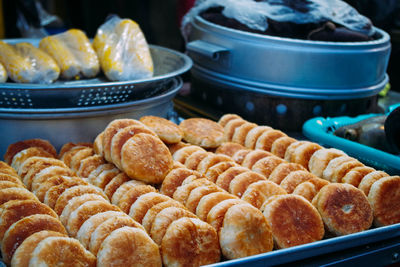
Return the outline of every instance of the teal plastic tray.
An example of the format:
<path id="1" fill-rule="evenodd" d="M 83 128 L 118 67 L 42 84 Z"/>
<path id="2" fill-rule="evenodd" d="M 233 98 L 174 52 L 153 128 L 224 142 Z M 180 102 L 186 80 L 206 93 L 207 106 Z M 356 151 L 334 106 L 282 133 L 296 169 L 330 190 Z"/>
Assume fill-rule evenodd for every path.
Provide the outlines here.
<path id="1" fill-rule="evenodd" d="M 324 146 L 337 148 L 358 159 L 367 165 L 387 172 L 392 175 L 400 175 L 400 155 L 394 155 L 368 146 L 333 135 L 334 131 L 340 127 L 356 123 L 367 118 L 377 116 L 383 114 L 366 114 L 355 117 L 348 117 L 346 116 L 330 118 L 317 117 L 306 121 L 303 125 L 303 134 L 308 138 Z M 388 114 L 393 110 L 400 105 L 400 103 L 390 106 L 385 113 Z"/>

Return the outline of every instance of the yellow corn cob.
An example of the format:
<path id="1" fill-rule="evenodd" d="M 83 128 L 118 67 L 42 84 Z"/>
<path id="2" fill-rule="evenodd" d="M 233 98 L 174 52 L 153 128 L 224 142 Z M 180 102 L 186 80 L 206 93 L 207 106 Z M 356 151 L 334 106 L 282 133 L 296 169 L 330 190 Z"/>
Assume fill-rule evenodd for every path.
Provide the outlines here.
<path id="1" fill-rule="evenodd" d="M 76 29 L 72 29 L 59 35 L 59 37 L 68 47 L 80 63 L 81 71 L 84 77 L 90 78 L 95 76 L 99 73 L 100 69 L 98 57 L 85 33 L 83 31 Z"/>
<path id="2" fill-rule="evenodd" d="M 0 41 L 0 63 L 2 63 L 5 68 L 10 79 L 16 82 L 23 83 L 27 83 L 31 81 L 35 74 L 35 70 L 34 69 L 27 59 L 23 57 L 16 51 L 15 47 L 7 43 Z"/>
<path id="3" fill-rule="evenodd" d="M 100 27 L 94 39 L 93 46 L 96 51 L 99 58 L 102 69 L 106 76 L 111 80 L 128 80 L 151 77 L 153 74 L 153 63 L 148 45 L 144 36 L 138 24 L 132 20 L 126 19 L 120 20 L 122 19 L 113 18 Z"/>
<path id="4" fill-rule="evenodd" d="M 72 52 L 68 49 L 67 45 L 55 35 L 53 36 L 48 36 L 42 39 L 39 44 L 40 49 L 44 50 L 47 53 L 56 61 L 61 71 L 61 77 L 65 79 L 70 79 L 74 78 L 79 77 L 80 69 L 79 61 L 75 57 Z"/>
<path id="5" fill-rule="evenodd" d="M 57 64 L 52 57 L 51 57 L 45 52 L 29 43 L 23 42 L 15 45 L 16 51 L 23 57 L 29 60 L 29 61 L 34 68 L 36 70 L 37 74 L 35 78 L 32 82 L 37 83 L 49 83 L 54 81 L 58 78 L 60 73 L 60 69 Z"/>
<path id="6" fill-rule="evenodd" d="M 7 81 L 8 76 L 6 70 L 2 64 L 0 62 L 0 82 L 3 83 Z"/>

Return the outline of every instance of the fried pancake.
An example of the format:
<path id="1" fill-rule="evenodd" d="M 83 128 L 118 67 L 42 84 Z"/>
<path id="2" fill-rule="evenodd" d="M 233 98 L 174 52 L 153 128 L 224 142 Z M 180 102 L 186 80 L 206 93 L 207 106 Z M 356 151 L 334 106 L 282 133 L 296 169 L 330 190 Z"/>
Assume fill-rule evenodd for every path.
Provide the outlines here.
<path id="1" fill-rule="evenodd" d="M 92 182 L 93 185 L 98 187 L 104 190 L 105 186 L 117 175 L 121 173 L 121 171 L 117 168 L 112 168 L 114 169 L 107 170 L 103 170 Z"/>
<path id="2" fill-rule="evenodd" d="M 303 197 L 295 195 L 288 194 L 286 195 L 280 195 L 267 205 L 263 213 L 266 218 L 268 223 L 271 228 L 274 241 L 278 248 L 286 248 L 321 240 L 324 235 L 324 225 L 320 215 L 315 207 Z"/>
<path id="3" fill-rule="evenodd" d="M 246 203 L 234 205 L 229 208 L 225 214 L 222 227 L 219 233 L 219 237 L 222 254 L 228 259 L 235 259 L 267 252 L 271 251 L 273 247 L 273 241 L 271 231 L 267 221 L 263 214 L 257 209 Z"/>
<path id="4" fill-rule="evenodd" d="M 61 184 L 50 187 L 47 191 L 44 198 L 44 203 L 53 209 L 54 209 L 55 206 L 58 199 L 63 192 L 69 188 L 79 185 L 87 185 L 89 184 L 82 179 L 70 179 L 62 182 Z"/>
<path id="5" fill-rule="evenodd" d="M 30 147 L 23 150 L 22 150 L 16 154 L 15 155 L 12 160 L 11 167 L 15 169 L 16 170 L 18 170 L 20 166 L 23 162 L 31 157 L 35 156 L 44 157 L 53 158 L 53 155 L 49 153 L 43 149 L 39 147 Z"/>
<path id="6" fill-rule="evenodd" d="M 226 192 L 214 192 L 216 193 L 211 193 L 206 195 L 201 198 L 197 206 L 196 210 L 196 214 L 201 220 L 206 221 L 207 219 L 208 214 L 211 209 L 220 202 L 227 199 L 238 199 L 237 197 L 233 195 Z"/>
<path id="7" fill-rule="evenodd" d="M 170 200 L 164 201 L 152 206 L 150 209 L 148 209 L 145 215 L 142 220 L 142 224 L 147 233 L 150 233 L 154 220 L 158 213 L 162 211 L 164 209 L 170 207 L 176 207 L 185 209 L 185 207 L 180 203 L 172 199 Z"/>
<path id="8" fill-rule="evenodd" d="M 264 150 L 270 152 L 271 150 L 272 145 L 275 140 L 281 137 L 286 136 L 286 134 L 279 130 L 272 129 L 261 134 L 257 140 L 255 145 L 255 149 L 259 149 Z"/>
<path id="9" fill-rule="evenodd" d="M 79 166 L 79 169 L 76 171 L 77 175 L 84 178 L 88 178 L 91 172 L 100 166 L 106 163 L 103 158 L 102 156 L 97 154 L 97 155 L 90 156 L 82 160 Z"/>
<path id="10" fill-rule="evenodd" d="M 194 213 L 195 213 L 198 205 L 202 197 L 211 193 L 218 192 L 223 192 L 223 190 L 222 190 L 216 186 L 210 185 L 204 185 L 196 188 L 192 190 L 191 191 L 186 201 L 185 205 L 188 210 Z"/>
<path id="11" fill-rule="evenodd" d="M 234 179 L 232 179 L 229 185 L 229 189 L 228 192 L 239 197 L 239 199 L 251 184 L 256 182 L 266 180 L 264 176 L 252 171 L 248 171 L 237 175 Z"/>
<path id="12" fill-rule="evenodd" d="M 70 168 L 74 170 L 75 171 L 79 170 L 80 165 L 82 160 L 94 155 L 94 151 L 93 148 L 85 148 L 80 150 L 76 153 L 74 153 L 74 154 L 71 158 Z"/>
<path id="13" fill-rule="evenodd" d="M 241 165 L 243 161 L 247 154 L 248 154 L 253 151 L 249 149 L 243 149 L 236 151 L 232 158 L 237 164 Z"/>
<path id="14" fill-rule="evenodd" d="M 231 182 L 237 175 L 242 174 L 240 173 L 250 172 L 250 170 L 246 168 L 240 166 L 238 167 L 232 167 L 228 169 L 219 175 L 215 183 L 216 183 L 216 185 L 220 187 L 226 191 L 229 191 L 229 187 Z"/>
<path id="15" fill-rule="evenodd" d="M 0 181 L 6 181 L 21 185 L 23 186 L 23 184 L 19 177 L 17 176 L 16 176 L 8 174 L 0 173 Z"/>
<path id="16" fill-rule="evenodd" d="M 138 266 L 162 266 L 161 258 L 158 246 L 156 245 L 144 231 L 137 228 L 126 226 L 115 230 L 104 240 L 97 254 L 97 266 L 105 266 L 103 267 L 111 266 L 115 267 Z"/>
<path id="17" fill-rule="evenodd" d="M 43 202 L 46 194 L 49 189 L 53 186 L 61 184 L 66 181 L 68 180 L 71 181 L 77 181 L 82 179 L 78 177 L 73 177 L 65 176 L 57 175 L 59 176 L 54 176 L 48 179 L 41 184 L 34 193 L 41 202 Z"/>
<path id="18" fill-rule="evenodd" d="M 200 179 L 204 179 L 206 177 L 203 177 L 205 176 L 199 177 L 195 175 L 191 175 L 189 176 L 183 180 L 181 186 L 186 185 L 186 184 L 191 183 L 196 180 Z"/>
<path id="19" fill-rule="evenodd" d="M 223 224 L 224 217 L 228 209 L 233 206 L 239 204 L 243 204 L 243 201 L 239 199 L 228 199 L 220 202 L 213 207 L 208 213 L 206 222 L 210 224 L 216 231 L 218 234 Z"/>
<path id="20" fill-rule="evenodd" d="M 229 142 L 225 142 L 221 144 L 215 151 L 216 154 L 223 154 L 229 156 L 229 157 L 233 157 L 233 155 L 239 150 L 244 149 L 246 148 L 242 145 L 237 143 Z"/>
<path id="21" fill-rule="evenodd" d="M 58 155 L 58 158 L 61 159 L 62 159 L 65 153 L 75 147 L 79 146 L 83 146 L 93 148 L 93 144 L 91 143 L 78 142 L 78 143 L 77 143 L 70 142 L 66 143 L 62 146 Z"/>
<path id="22" fill-rule="evenodd" d="M 342 177 L 341 182 L 351 184 L 356 187 L 358 187 L 358 186 L 363 178 L 363 177 L 372 172 L 376 170 L 372 168 L 365 166 L 361 166 L 359 167 L 355 167 L 353 168 L 349 171 Z"/>
<path id="23" fill-rule="evenodd" d="M 92 216 L 85 221 L 81 226 L 76 236 L 76 237 L 82 244 L 86 249 L 89 249 L 90 240 L 92 234 L 100 224 L 111 218 L 116 218 L 116 217 L 120 218 L 125 217 L 131 218 L 129 216 L 122 212 L 116 211 L 107 211 L 99 213 L 98 213 Z"/>
<path id="24" fill-rule="evenodd" d="M 317 194 L 318 192 L 314 184 L 308 181 L 300 183 L 297 187 L 296 187 L 292 193 L 294 195 L 298 195 L 303 197 L 311 203 L 313 199 Z"/>
<path id="25" fill-rule="evenodd" d="M 242 166 L 247 168 L 252 169 L 253 165 L 259 160 L 266 157 L 271 156 L 272 156 L 272 154 L 266 151 L 257 149 L 253 151 L 252 151 L 245 156 L 243 161 L 241 164 Z"/>
<path id="26" fill-rule="evenodd" d="M 294 171 L 302 170 L 306 170 L 304 167 L 299 164 L 295 163 L 283 163 L 281 164 L 280 164 L 276 167 L 274 169 L 271 173 L 267 180 L 269 180 L 278 184 L 280 184 L 283 179 L 290 173 Z"/>
<path id="27" fill-rule="evenodd" d="M 29 267 L 28 266 L 33 252 L 37 245 L 43 240 L 48 237 L 60 237 L 67 236 L 59 232 L 44 230 L 43 231 L 37 232 L 31 235 L 25 239 L 17 249 L 13 255 L 11 262 L 11 266 Z"/>
<path id="28" fill-rule="evenodd" d="M 24 185 L 20 184 L 21 183 L 16 183 L 9 181 L 1 181 L 0 179 L 0 191 L 1 189 L 14 188 L 25 188 Z"/>
<path id="29" fill-rule="evenodd" d="M 92 170 L 87 178 L 90 183 L 93 183 L 97 178 L 100 174 L 102 172 L 106 170 L 109 170 L 116 169 L 114 164 L 108 163 L 103 164 L 99 165 L 96 169 Z"/>
<path id="30" fill-rule="evenodd" d="M 128 192 L 132 189 L 136 187 L 144 184 L 143 182 L 135 180 L 131 180 L 129 181 L 124 183 L 120 186 L 118 188 L 114 193 L 111 199 L 111 201 L 113 204 L 118 206 L 119 204 L 120 199 Z"/>
<path id="31" fill-rule="evenodd" d="M 72 168 L 72 159 L 74 156 L 76 154 L 82 150 L 85 150 L 85 152 L 89 151 L 93 156 L 94 151 L 93 148 L 87 146 L 81 145 L 77 146 L 75 146 L 70 149 L 64 153 L 62 157 L 59 159 L 61 160 L 70 168 Z M 76 165 L 76 160 L 75 163 Z M 85 156 L 85 153 L 84 154 Z"/>
<path id="32" fill-rule="evenodd" d="M 232 142 L 232 139 L 236 129 L 245 124 L 248 123 L 247 121 L 242 119 L 243 118 L 236 118 L 238 119 L 233 119 L 226 123 L 227 124 L 223 127 L 224 131 L 224 141 L 227 142 Z"/>
<path id="33" fill-rule="evenodd" d="M 172 155 L 178 150 L 186 146 L 190 146 L 190 144 L 186 143 L 181 141 L 181 142 L 174 144 L 167 144 L 167 146 L 170 151 L 171 155 Z"/>
<path id="34" fill-rule="evenodd" d="M 212 153 L 202 160 L 200 162 L 197 167 L 197 171 L 202 174 L 204 175 L 210 167 L 211 167 L 218 163 L 223 162 L 233 162 L 232 158 L 229 157 L 225 155 L 220 154 L 216 154 Z"/>
<path id="35" fill-rule="evenodd" d="M 219 146 L 223 142 L 224 134 L 224 128 L 220 125 L 212 120 L 201 118 L 191 118 L 182 121 L 179 125 L 179 128 L 184 132 L 183 139 L 187 142 L 205 148 L 215 148 Z"/>
<path id="36" fill-rule="evenodd" d="M 285 162 L 284 160 L 276 156 L 268 156 L 270 157 L 265 157 L 259 160 L 252 166 L 251 170 L 260 174 L 261 174 L 268 179 L 273 170 L 280 164 Z"/>
<path id="37" fill-rule="evenodd" d="M 18 175 L 15 169 L 10 166 L 10 165 L 3 161 L 0 161 L 0 174 L 8 174 L 14 176 L 18 176 Z"/>
<path id="38" fill-rule="evenodd" d="M 78 185 L 66 189 L 58 198 L 54 207 L 54 211 L 59 215 L 62 213 L 65 207 L 72 198 L 86 194 L 96 194 L 101 196 L 105 199 L 108 199 L 107 198 L 102 191 L 97 188 L 91 185 Z"/>
<path id="39" fill-rule="evenodd" d="M 34 163 L 33 164 L 29 164 L 30 168 L 24 176 L 20 176 L 23 177 L 23 182 L 28 189 L 31 189 L 32 181 L 33 177 L 42 170 L 50 166 L 58 166 L 66 168 L 68 168 L 66 164 L 58 159 L 37 157 L 33 157 L 24 162 L 30 162 L 32 158 L 33 160 L 34 158 Z"/>
<path id="40" fill-rule="evenodd" d="M 271 127 L 267 126 L 257 126 L 249 131 L 247 134 L 244 145 L 246 148 L 253 149 L 255 148 L 258 138 L 265 132 L 270 130 L 274 130 Z"/>
<path id="41" fill-rule="evenodd" d="M 335 158 L 346 154 L 342 151 L 337 149 L 331 148 L 328 149 L 324 148 L 323 149 L 317 150 L 311 157 L 309 161 L 309 164 L 308 169 L 309 169 L 311 173 L 315 174 L 317 176 L 322 178 L 323 172 L 330 161 Z"/>
<path id="42" fill-rule="evenodd" d="M 330 183 L 329 182 L 321 178 L 315 178 L 315 177 L 310 179 L 307 181 L 311 183 L 315 186 L 315 190 L 316 189 L 318 193 L 320 189 L 326 185 Z"/>
<path id="43" fill-rule="evenodd" d="M 172 169 L 182 168 L 186 168 L 187 167 L 183 164 L 179 162 L 175 161 L 174 160 Z"/>
<path id="44" fill-rule="evenodd" d="M 198 146 L 194 145 L 187 145 L 189 146 L 185 146 L 177 150 L 172 154 L 174 160 L 179 162 L 183 164 L 185 164 L 185 162 L 189 156 L 195 152 L 199 151 L 203 151 L 205 152 L 207 151 Z"/>
<path id="45" fill-rule="evenodd" d="M 385 172 L 381 171 L 374 171 L 363 177 L 363 178 L 358 186 L 359 189 L 363 191 L 366 196 L 370 195 L 369 194 L 370 189 L 373 183 L 384 177 L 386 177 L 390 175 Z"/>
<path id="46" fill-rule="evenodd" d="M 110 182 L 104 187 L 104 192 L 110 200 L 112 197 L 116 190 L 123 184 L 131 180 L 125 173 L 121 172 L 112 178 Z"/>
<path id="47" fill-rule="evenodd" d="M 194 218 L 183 217 L 171 223 L 168 228 L 161 242 L 161 251 L 163 263 L 168 266 L 176 265 L 177 266 L 200 266 L 215 263 L 220 260 L 220 250 L 218 240 L 218 236 L 214 228 L 208 224 L 198 219 Z"/>
<path id="48" fill-rule="evenodd" d="M 228 169 L 232 167 L 238 167 L 240 166 L 236 163 L 231 161 L 232 162 L 221 162 L 214 165 L 209 168 L 205 174 L 208 180 L 215 183 L 219 175 L 221 174 Z"/>
<path id="49" fill-rule="evenodd" d="M 123 146 L 121 152 L 121 161 L 124 172 L 130 177 L 149 183 L 161 183 L 166 175 L 171 171 L 173 164 L 173 159 L 168 149 L 160 139 L 151 135 L 143 133 L 139 133 L 128 140 Z"/>
<path id="50" fill-rule="evenodd" d="M 172 143 L 177 143 L 181 141 L 183 137 L 183 133 L 179 126 L 174 123 L 173 122 L 161 117 L 153 116 L 144 116 L 140 118 L 140 121 L 154 131 L 163 142 L 171 144 Z"/>
<path id="51" fill-rule="evenodd" d="M 219 119 L 218 124 L 220 124 L 223 128 L 230 120 L 237 119 L 242 119 L 239 115 L 235 114 L 225 114 Z"/>
<path id="52" fill-rule="evenodd" d="M 178 187 L 181 185 L 184 179 L 191 175 L 195 175 L 201 177 L 201 176 L 198 172 L 184 168 L 179 168 L 171 170 L 164 179 L 160 189 L 160 192 L 165 195 L 172 197 L 172 196 L 176 189 Z"/>
<path id="53" fill-rule="evenodd" d="M 368 196 L 368 200 L 372 207 L 374 216 L 374 225 L 379 226 L 384 226 L 399 223 L 400 221 L 400 176 L 391 176 L 387 177 L 384 177 L 375 182 L 371 187 Z"/>
<path id="54" fill-rule="evenodd" d="M 363 164 L 356 159 L 345 155 L 346 156 L 341 156 L 333 159 L 329 162 L 323 173 L 322 178 L 329 181 L 334 182 L 341 182 L 342 177 L 349 171 L 353 168 L 356 167 L 363 166 Z"/>
<path id="55" fill-rule="evenodd" d="M 96 137 L 93 143 L 93 148 L 96 154 L 102 156 L 102 157 L 104 156 L 103 149 L 103 140 L 104 132 L 100 132 Z"/>
<path id="56" fill-rule="evenodd" d="M 196 218 L 196 216 L 187 210 L 183 208 L 179 207 L 166 207 L 158 213 L 155 217 L 151 226 L 150 235 L 156 244 L 161 245 L 161 242 L 167 230 L 169 225 L 174 221 L 180 218 L 187 217 L 192 218 Z"/>
<path id="57" fill-rule="evenodd" d="M 34 192 L 39 188 L 41 184 L 50 178 L 54 176 L 64 175 L 65 176 L 70 176 L 74 175 L 74 172 L 70 169 L 65 167 L 57 166 L 50 166 L 43 169 L 37 173 L 36 174 L 32 179 L 31 187 L 31 191 Z"/>
<path id="58" fill-rule="evenodd" d="M 94 193 L 87 193 L 82 195 L 76 196 L 70 199 L 65 207 L 62 211 L 61 215 L 59 215 L 60 221 L 61 221 L 63 225 L 67 225 L 68 222 L 70 218 L 71 213 L 72 213 L 82 205 L 90 201 L 95 201 L 97 200 L 109 204 L 109 202 L 99 195 Z"/>
<path id="59" fill-rule="evenodd" d="M 287 194 L 287 192 L 282 188 L 278 185 L 270 181 L 266 180 L 262 180 L 262 181 L 255 182 L 249 185 L 242 195 L 241 199 L 249 203 L 255 207 L 259 209 L 261 209 L 262 206 L 265 201 L 270 197 L 276 195 Z"/>
<path id="60" fill-rule="evenodd" d="M 129 212 L 129 216 L 139 223 L 142 223 L 142 220 L 148 210 L 155 205 L 159 203 L 171 200 L 171 198 L 169 197 L 156 192 L 150 192 L 145 194 L 144 194 L 137 198 L 137 199 L 131 206 Z"/>
<path id="61" fill-rule="evenodd" d="M 156 136 L 154 132 L 144 125 L 131 125 L 124 128 L 118 130 L 112 138 L 111 143 L 110 149 L 110 153 L 112 161 L 117 167 L 121 169 L 122 168 L 121 161 L 121 153 L 122 147 L 128 139 L 139 133 L 145 133 Z"/>
<path id="62" fill-rule="evenodd" d="M 290 145 L 291 144 L 297 141 L 297 140 L 288 136 L 283 136 L 281 137 L 280 137 L 273 142 L 271 146 L 271 153 L 281 158 L 284 158 L 286 150 Z"/>
<path id="63" fill-rule="evenodd" d="M 300 146 L 304 144 L 309 143 L 309 141 L 303 141 L 297 140 L 289 145 L 286 150 L 285 153 L 284 159 L 288 162 L 292 162 L 293 155 L 296 149 Z"/>
<path id="64" fill-rule="evenodd" d="M 14 156 L 19 152 L 30 147 L 39 147 L 43 149 L 52 155 L 53 158 L 57 157 L 56 149 L 47 140 L 39 139 L 28 139 L 30 140 L 25 140 L 14 143 L 8 146 L 7 150 L 4 156 L 4 160 L 7 164 L 11 165 Z"/>
<path id="65" fill-rule="evenodd" d="M 68 233 L 75 238 L 79 230 L 82 225 L 87 219 L 96 214 L 108 211 L 121 211 L 117 206 L 113 205 L 108 202 L 104 201 L 104 198 L 99 200 L 92 200 L 94 201 L 89 200 L 81 205 L 71 212 L 67 222 L 66 226 Z"/>
<path id="66" fill-rule="evenodd" d="M 213 186 L 217 188 L 214 183 L 210 182 L 208 179 L 204 178 L 200 178 L 193 181 L 189 183 L 183 184 L 177 188 L 173 195 L 173 199 L 183 204 L 184 205 L 186 205 L 186 201 L 189 196 L 190 192 L 194 189 L 200 186 L 206 185 L 209 186 Z"/>
<path id="67" fill-rule="evenodd" d="M 6 264 L 10 264 L 13 255 L 15 251 L 21 244 L 26 238 L 35 233 L 44 230 L 49 230 L 61 233 L 67 235 L 65 229 L 59 220 L 49 215 L 43 214 L 35 214 L 23 218 L 11 225 L 5 233 L 2 244 L 1 249 L 3 259 Z"/>
<path id="68" fill-rule="evenodd" d="M 38 243 L 38 244 L 32 253 L 32 257 L 29 263 L 30 266 L 79 266 L 96 267 L 96 257 L 88 251 L 80 244 L 78 240 L 68 237 L 47 237 Z"/>
<path id="69" fill-rule="evenodd" d="M 0 205 L 12 200 L 27 200 L 29 199 L 39 201 L 35 195 L 26 189 L 24 188 L 7 188 L 5 189 L 1 189 L 0 192 Z"/>
<path id="70" fill-rule="evenodd" d="M 245 145 L 245 142 L 248 132 L 259 125 L 252 123 L 247 122 L 236 128 L 232 137 L 232 142 L 239 144 L 243 146 Z"/>
<path id="71" fill-rule="evenodd" d="M 128 216 L 119 216 L 115 217 L 112 217 L 103 222 L 95 229 L 91 235 L 89 247 L 90 252 L 91 252 L 95 255 L 97 255 L 99 249 L 104 240 L 115 230 L 123 227 L 127 226 L 143 230 L 143 227 Z"/>
<path id="72" fill-rule="evenodd" d="M 3 238 L 4 234 L 11 225 L 21 219 L 28 216 L 35 214 L 46 214 L 51 216 L 55 218 L 58 218 L 57 214 L 51 209 L 46 205 L 39 202 L 35 200 L 12 200 L 14 201 L 9 201 L 0 206 L 0 243 Z"/>
<path id="73" fill-rule="evenodd" d="M 294 150 L 294 151 L 291 158 L 291 162 L 297 163 L 301 165 L 305 168 L 308 169 L 308 167 L 309 161 L 312 155 L 317 151 L 324 148 L 316 143 L 310 142 L 305 142 Z"/>
<path id="74" fill-rule="evenodd" d="M 369 229 L 371 226 L 373 218 L 373 214 L 372 209 L 365 194 L 360 190 L 353 186 L 348 184 L 332 183 L 323 187 L 319 192 L 313 201 L 323 220 L 326 228 L 332 233 L 338 236 L 358 232 Z"/>
<path id="75" fill-rule="evenodd" d="M 281 182 L 280 185 L 284 190 L 290 194 L 297 186 L 303 182 L 307 181 L 314 178 L 318 178 L 318 177 L 307 171 L 301 170 L 297 171 L 293 171 L 288 174 Z"/>
<path id="76" fill-rule="evenodd" d="M 150 192 L 157 192 L 157 191 L 153 186 L 142 184 L 143 185 L 138 185 L 131 188 L 125 193 L 123 194 L 119 200 L 118 205 L 123 212 L 128 213 L 129 213 L 130 208 L 132 205 L 137 199 L 140 196 Z"/>
<path id="77" fill-rule="evenodd" d="M 188 156 L 185 161 L 184 164 L 185 167 L 191 170 L 197 170 L 197 168 L 200 162 L 205 158 L 210 155 L 214 155 L 214 154 L 209 152 L 203 151 L 196 151 Z"/>
<path id="78" fill-rule="evenodd" d="M 113 136 L 121 129 L 131 125 L 143 125 L 142 123 L 136 120 L 130 119 L 118 119 L 111 121 L 106 127 L 104 131 L 103 138 L 103 144 L 102 142 L 103 152 L 104 156 L 107 161 L 112 162 L 111 153 L 111 144 Z"/>

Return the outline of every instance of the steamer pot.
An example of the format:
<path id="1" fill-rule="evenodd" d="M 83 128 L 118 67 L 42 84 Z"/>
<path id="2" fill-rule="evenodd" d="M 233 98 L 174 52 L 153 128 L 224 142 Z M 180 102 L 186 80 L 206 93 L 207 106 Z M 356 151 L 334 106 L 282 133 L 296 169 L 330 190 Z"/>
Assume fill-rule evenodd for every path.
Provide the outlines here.
<path id="1" fill-rule="evenodd" d="M 94 138 L 105 128 L 110 121 L 121 118 L 127 118 L 138 119 L 145 115 L 153 115 L 167 118 L 173 110 L 173 104 L 172 100 L 183 85 L 181 77 L 175 77 L 172 84 L 168 89 L 152 97 L 141 100 L 122 103 L 84 107 L 62 108 L 55 109 L 0 108 L 0 159 L 3 155 L 9 145 L 18 141 L 33 138 L 40 138 L 48 140 L 55 146 L 57 150 L 64 144 L 68 142 L 93 142 Z"/>

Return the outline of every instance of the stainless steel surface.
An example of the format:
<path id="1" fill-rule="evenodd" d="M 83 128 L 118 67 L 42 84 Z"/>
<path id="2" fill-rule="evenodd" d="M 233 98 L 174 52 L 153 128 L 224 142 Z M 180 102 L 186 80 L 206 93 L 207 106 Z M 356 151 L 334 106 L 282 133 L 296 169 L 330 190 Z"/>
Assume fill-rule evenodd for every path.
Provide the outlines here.
<path id="1" fill-rule="evenodd" d="M 68 142 L 92 142 L 97 135 L 103 130 L 110 121 L 119 118 L 129 118 L 138 119 L 142 116 L 147 115 L 153 115 L 165 117 L 173 110 L 173 104 L 172 100 L 182 86 L 182 80 L 178 77 L 172 79 L 173 83 L 169 89 L 155 96 L 146 99 L 115 104 L 87 107 L 64 108 L 54 109 L 20 109 L 0 108 L 0 158 L 2 158 L 8 146 L 9 145 L 18 141 L 33 138 L 40 138 L 48 140 L 58 149 L 64 144 Z"/>
<path id="2" fill-rule="evenodd" d="M 245 32 L 223 27 L 206 21 L 197 15 L 192 23 L 187 48 L 195 64 L 216 72 L 238 78 L 256 82 L 265 82 L 271 85 L 282 85 L 294 87 L 325 89 L 355 89 L 373 86 L 384 81 L 391 48 L 389 34 L 377 28 L 379 39 L 366 42 L 327 42 L 302 40 L 276 37 Z M 211 56 L 204 56 L 207 45 L 209 44 Z M 202 43 L 200 53 L 196 44 L 199 39 Z M 215 53 L 215 47 L 220 47 L 221 53 Z"/>
<path id="3" fill-rule="evenodd" d="M 54 108 L 77 107 L 104 105 L 127 102 L 134 100 L 144 99 L 152 96 L 171 86 L 171 79 L 182 74 L 190 69 L 192 65 L 192 61 L 188 56 L 176 51 L 158 46 L 151 45 L 150 50 L 152 55 L 154 66 L 154 76 L 150 78 L 130 81 L 110 82 L 103 75 L 93 79 L 86 79 L 71 81 L 65 81 L 59 80 L 52 84 L 23 84 L 10 82 L 6 83 L 0 83 L 0 107 L 5 108 Z M 6 42 L 13 43 L 27 41 L 37 45 L 38 39 L 13 39 Z"/>

